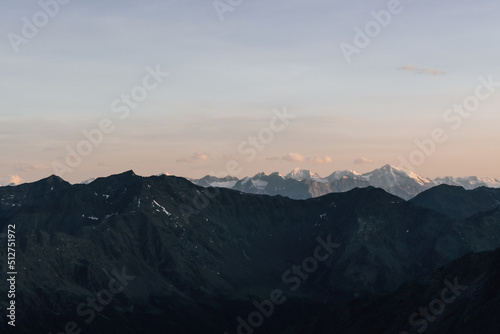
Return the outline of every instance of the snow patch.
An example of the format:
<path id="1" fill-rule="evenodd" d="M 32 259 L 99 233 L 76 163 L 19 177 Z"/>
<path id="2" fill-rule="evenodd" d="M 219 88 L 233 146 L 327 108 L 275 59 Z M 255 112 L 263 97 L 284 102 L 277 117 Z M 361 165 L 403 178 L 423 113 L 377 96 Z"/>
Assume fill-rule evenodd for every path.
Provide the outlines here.
<path id="1" fill-rule="evenodd" d="M 268 184 L 268 182 L 267 181 L 259 180 L 251 180 L 252 184 L 252 186 L 259 189 L 260 190 L 264 190 Z"/>
<path id="2" fill-rule="evenodd" d="M 209 183 L 211 187 L 227 188 L 232 189 L 235 185 L 237 182 L 236 180 L 233 180 L 229 181 L 225 181 L 213 182 Z"/>
<path id="3" fill-rule="evenodd" d="M 154 200 L 153 199 L 153 204 L 157 205 L 159 207 L 163 210 L 163 212 L 169 216 L 171 216 L 171 213 L 170 213 L 162 206 L 157 202 Z"/>

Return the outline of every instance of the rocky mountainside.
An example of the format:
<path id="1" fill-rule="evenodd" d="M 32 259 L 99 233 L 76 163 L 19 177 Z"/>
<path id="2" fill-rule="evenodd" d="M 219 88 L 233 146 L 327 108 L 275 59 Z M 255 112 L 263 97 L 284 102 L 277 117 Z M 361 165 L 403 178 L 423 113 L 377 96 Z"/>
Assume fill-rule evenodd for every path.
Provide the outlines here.
<path id="1" fill-rule="evenodd" d="M 278 172 L 270 174 L 260 173 L 252 177 L 246 177 L 240 180 L 234 177 L 220 178 L 209 176 L 191 182 L 203 186 L 224 187 L 254 194 L 281 195 L 296 199 L 304 199 L 322 196 L 334 192 L 344 192 L 356 188 L 362 188 L 370 186 L 381 188 L 390 193 L 407 200 L 412 198 L 424 191 L 438 185 L 445 184 L 463 187 L 467 190 L 483 187 L 500 188 L 500 181 L 495 179 L 474 177 L 460 178 L 449 177 L 433 179 L 426 178 L 409 171 L 386 165 L 369 173 L 361 174 L 355 171 L 336 171 L 324 178 L 313 172 L 297 168 L 285 176 L 281 176 Z"/>
<path id="2" fill-rule="evenodd" d="M 440 334 L 445 333 L 467 334 L 471 333 L 492 334 L 498 333 L 500 328 L 500 320 L 498 316 L 500 309 L 500 248 L 495 251 L 469 254 L 440 268 L 430 276 L 406 283 L 394 292 L 386 295 L 367 295 L 337 307 L 326 313 L 287 330 L 282 334 L 354 334 L 363 333 L 374 334 L 397 333 L 403 334 L 416 333 Z"/>
<path id="3" fill-rule="evenodd" d="M 63 332 L 66 325 L 75 326 L 87 333 L 158 333 L 235 332 L 251 325 L 260 333 L 277 333 L 359 296 L 376 293 L 390 293 L 407 281 L 429 275 L 441 266 L 468 253 L 500 248 L 500 210 L 479 211 L 466 219 L 458 219 L 446 212 L 440 212 L 400 198 L 375 187 L 360 188 L 306 200 L 294 200 L 286 197 L 249 194 L 222 188 L 205 188 L 174 176 L 140 177 L 130 171 L 84 184 L 72 185 L 55 176 L 33 183 L 12 187 L 0 187 L 0 255 L 5 258 L 7 225 L 16 225 L 17 298 L 18 333 Z M 3 316 L 0 321 L 2 333 L 11 330 Z M 273 313 L 259 321 L 250 316 L 255 314 Z M 7 286 L 2 284 L 0 294 L 7 295 Z M 0 308 L 7 308 L 6 299 L 0 299 Z M 270 312 L 269 299 L 276 303 Z M 1 271 L 6 272 L 6 263 L 2 262 Z"/>

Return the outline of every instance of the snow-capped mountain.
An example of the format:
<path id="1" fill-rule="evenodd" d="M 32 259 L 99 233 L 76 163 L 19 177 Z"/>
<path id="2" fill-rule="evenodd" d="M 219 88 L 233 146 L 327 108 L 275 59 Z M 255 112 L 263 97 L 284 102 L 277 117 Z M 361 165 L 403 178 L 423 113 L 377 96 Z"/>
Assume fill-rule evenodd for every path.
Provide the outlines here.
<path id="1" fill-rule="evenodd" d="M 296 168 L 291 172 L 289 173 L 285 176 L 285 179 L 293 179 L 299 181 L 309 180 L 313 180 L 321 182 L 328 182 L 328 180 L 324 179 L 323 179 L 316 173 L 311 172 L 310 170 L 307 170 Z"/>
<path id="2" fill-rule="evenodd" d="M 233 188 L 238 181 L 239 181 L 238 178 L 234 177 L 228 176 L 221 178 L 213 176 L 207 176 L 209 175 L 197 180 L 191 180 L 194 184 L 205 187 L 210 187 L 229 188 L 229 189 Z"/>
<path id="3" fill-rule="evenodd" d="M 371 172 L 360 175 L 363 179 L 367 180 L 370 185 L 376 187 L 381 188 L 390 193 L 405 199 L 412 198 L 421 192 L 430 188 L 435 185 L 432 180 L 423 177 L 415 173 L 391 166 L 392 165 L 386 165 Z"/>
<path id="4" fill-rule="evenodd" d="M 80 183 L 80 184 L 87 185 L 91 183 L 97 179 L 95 178 L 91 178 L 86 180 L 85 180 L 81 182 Z"/>
<path id="5" fill-rule="evenodd" d="M 432 185 L 432 181 L 410 171 L 408 171 L 388 165 L 386 165 L 371 172 L 361 175 L 362 178 L 369 180 L 372 185 L 377 186 L 392 186 L 403 185 L 408 182 L 422 186 Z"/>
<path id="6" fill-rule="evenodd" d="M 483 186 L 493 188 L 500 188 L 500 180 L 491 178 L 481 178 L 474 176 L 469 177 L 457 177 L 459 178 L 452 177 L 448 177 L 438 178 L 434 179 L 434 183 L 439 184 L 446 184 L 450 185 L 461 186 L 468 190 Z"/>
<path id="7" fill-rule="evenodd" d="M 271 174 L 261 173 L 257 174 L 252 177 L 246 177 L 240 180 L 234 177 L 219 178 L 211 176 L 206 176 L 200 180 L 190 180 L 197 185 L 229 188 L 249 193 L 286 196 L 295 199 L 303 199 L 320 196 L 334 192 L 344 192 L 356 188 L 364 188 L 370 186 L 381 188 L 390 193 L 407 200 L 411 199 L 420 193 L 435 186 L 442 184 L 461 186 L 468 190 L 484 186 L 485 187 L 500 188 L 500 181 L 492 178 L 466 177 L 459 178 L 449 177 L 430 179 L 409 171 L 389 165 L 386 165 L 380 168 L 364 174 L 352 170 L 336 171 L 326 177 L 322 177 L 317 173 L 307 170 L 296 168 L 284 177 L 277 172 Z"/>
<path id="8" fill-rule="evenodd" d="M 278 195 L 286 196 L 291 198 L 300 199 L 310 198 L 309 187 L 308 185 L 310 180 L 297 181 L 296 179 L 284 177 L 277 172 L 271 174 L 259 173 L 252 177 L 246 177 L 238 181 L 232 189 L 244 192 L 257 194 Z"/>
<path id="9" fill-rule="evenodd" d="M 345 177 L 349 177 L 353 178 L 361 176 L 361 175 L 359 172 L 351 170 L 346 170 L 342 171 L 336 171 L 329 175 L 327 178 L 329 181 L 336 181 L 341 179 Z"/>

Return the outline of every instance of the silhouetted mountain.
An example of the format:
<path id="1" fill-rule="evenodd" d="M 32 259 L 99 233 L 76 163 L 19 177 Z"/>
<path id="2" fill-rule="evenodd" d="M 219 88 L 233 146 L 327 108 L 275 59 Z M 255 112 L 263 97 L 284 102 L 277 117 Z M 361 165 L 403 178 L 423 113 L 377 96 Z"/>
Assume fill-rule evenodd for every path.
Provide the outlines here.
<path id="1" fill-rule="evenodd" d="M 339 306 L 324 315 L 309 320 L 282 333 L 285 334 L 349 334 L 422 333 L 435 334 L 446 333 L 467 334 L 471 333 L 492 334 L 498 333 L 500 328 L 500 268 L 500 248 L 495 251 L 470 254 L 462 257 L 439 269 L 431 276 L 424 279 L 412 281 L 403 285 L 393 293 L 386 295 L 368 295 Z"/>
<path id="2" fill-rule="evenodd" d="M 16 224 L 18 276 L 17 285 L 18 319 L 31 319 L 18 322 L 17 329 L 25 333 L 60 332 L 68 321 L 75 321 L 82 330 L 91 333 L 157 333 L 236 332 L 239 317 L 245 318 L 257 308 L 253 303 L 268 300 L 275 289 L 283 290 L 287 299 L 257 330 L 261 333 L 276 333 L 312 316 L 323 313 L 335 306 L 367 293 L 389 293 L 408 280 L 427 275 L 448 262 L 472 251 L 492 250 L 500 246 L 499 210 L 459 220 L 404 200 L 379 189 L 371 187 L 304 200 L 293 200 L 286 197 L 248 194 L 233 190 L 197 186 L 185 179 L 172 176 L 140 177 L 130 171 L 84 184 L 71 185 L 55 176 L 31 184 L 0 188 L 0 231 L 4 237 L 8 224 Z M 135 276 L 110 302 L 92 317 L 88 298 L 102 298 L 98 293 L 118 276 Z M 323 261 L 314 261 L 313 254 L 321 255 Z M 0 322 L 0 328 L 6 328 L 4 316 Z M 6 247 L 1 246 L 0 255 L 6 255 Z M 6 301 L 1 299 L 0 307 L 7 308 Z M 7 272 L 4 262 L 0 270 Z"/>
<path id="3" fill-rule="evenodd" d="M 435 210 L 456 218 L 465 218 L 477 213 L 489 211 L 499 207 L 500 205 L 500 189 L 487 188 L 482 187 L 471 190 L 466 190 L 460 186 L 441 185 L 430 189 L 416 196 L 416 197 L 410 200 L 417 205 Z"/>

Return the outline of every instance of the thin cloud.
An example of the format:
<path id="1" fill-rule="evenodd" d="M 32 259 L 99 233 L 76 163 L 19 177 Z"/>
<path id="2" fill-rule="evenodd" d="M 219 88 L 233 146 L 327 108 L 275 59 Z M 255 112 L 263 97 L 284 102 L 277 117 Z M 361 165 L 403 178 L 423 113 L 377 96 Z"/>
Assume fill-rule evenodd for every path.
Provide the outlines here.
<path id="1" fill-rule="evenodd" d="M 21 164 L 14 167 L 14 168 L 16 171 L 27 172 L 50 169 L 50 167 L 44 164 L 35 164 L 31 165 L 25 164 Z"/>
<path id="2" fill-rule="evenodd" d="M 446 72 L 428 68 L 419 68 L 412 66 L 403 66 L 401 67 L 400 67 L 396 70 L 400 70 L 407 71 L 419 74 L 429 74 L 434 76 L 437 75 L 443 75 L 447 74 Z"/>
<path id="3" fill-rule="evenodd" d="M 327 164 L 332 162 L 333 161 L 329 156 L 321 157 L 305 157 L 302 155 L 298 153 L 289 153 L 285 155 L 280 157 L 278 156 L 270 157 L 266 158 L 266 160 L 271 161 L 280 161 L 297 162 L 305 162 L 305 161 L 316 164 Z"/>
<path id="4" fill-rule="evenodd" d="M 225 160 L 238 160 L 239 158 L 239 156 L 235 154 L 223 154 L 220 158 L 220 159 Z"/>
<path id="5" fill-rule="evenodd" d="M 195 163 L 208 160 L 209 158 L 207 155 L 201 152 L 196 152 L 190 157 L 177 160 L 177 162 L 188 163 Z"/>
<path id="6" fill-rule="evenodd" d="M 10 178 L 10 184 L 18 185 L 24 182 L 23 180 L 20 176 L 16 175 L 11 175 Z"/>
<path id="7" fill-rule="evenodd" d="M 293 162 L 302 162 L 306 159 L 303 156 L 297 153 L 290 153 L 280 158 L 283 160 Z"/>
<path id="8" fill-rule="evenodd" d="M 326 157 L 320 157 L 308 158 L 308 162 L 309 161 L 315 164 L 327 164 L 332 162 L 332 159 L 328 156 L 324 156 Z"/>
<path id="9" fill-rule="evenodd" d="M 400 67 L 396 70 L 403 70 L 413 72 L 418 72 L 418 68 L 411 66 L 404 66 Z"/>
<path id="10" fill-rule="evenodd" d="M 424 68 L 426 69 L 421 69 L 420 73 L 424 73 L 434 75 L 444 75 L 447 73 L 443 71 L 438 71 L 434 69 L 430 69 Z"/>
<path id="11" fill-rule="evenodd" d="M 373 160 L 367 158 L 361 157 L 363 158 L 358 158 L 354 160 L 354 164 L 361 165 L 365 164 L 369 164 L 373 162 Z"/>

